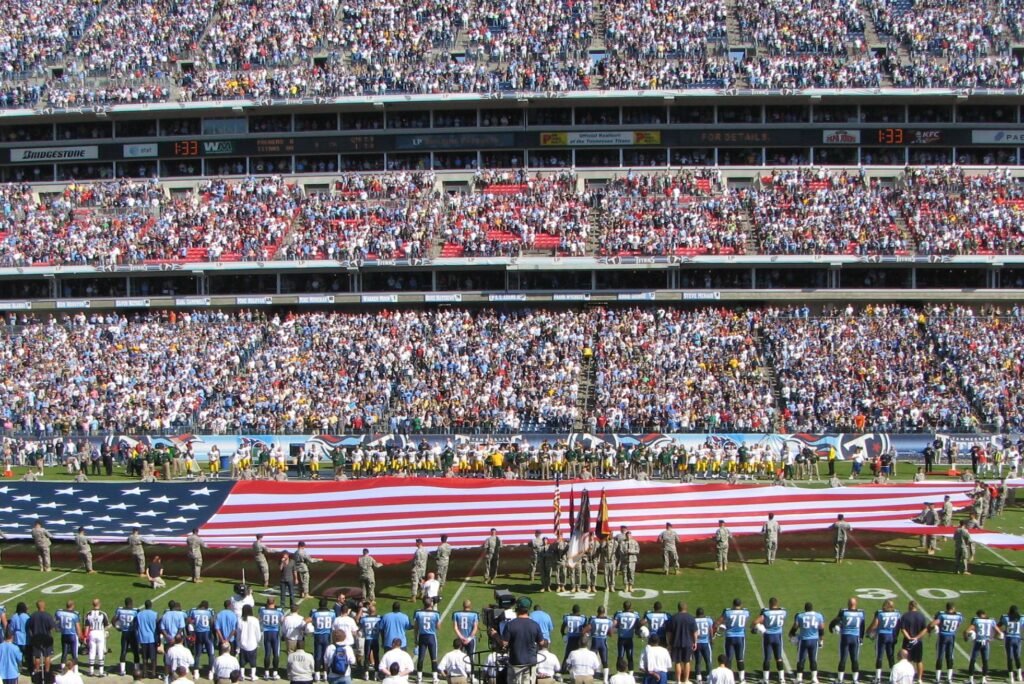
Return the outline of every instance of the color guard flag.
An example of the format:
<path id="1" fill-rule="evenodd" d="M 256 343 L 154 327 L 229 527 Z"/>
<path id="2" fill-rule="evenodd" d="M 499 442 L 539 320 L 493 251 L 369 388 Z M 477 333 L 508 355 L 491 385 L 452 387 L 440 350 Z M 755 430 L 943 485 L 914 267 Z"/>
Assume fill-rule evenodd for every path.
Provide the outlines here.
<path id="1" fill-rule="evenodd" d="M 609 515 L 607 499 L 607 492 L 603 489 L 596 524 L 595 534 L 598 539 L 604 540 L 610 536 Z"/>
<path id="2" fill-rule="evenodd" d="M 553 508 L 554 512 L 553 525 L 554 532 L 557 534 L 560 527 L 561 517 L 560 484 L 559 486 L 560 479 L 556 477 L 553 498 Z"/>
<path id="3" fill-rule="evenodd" d="M 590 516 L 589 491 L 585 489 L 581 496 L 580 512 L 572 527 L 569 543 L 568 560 L 570 567 L 574 567 L 580 556 L 585 553 L 590 542 Z"/>

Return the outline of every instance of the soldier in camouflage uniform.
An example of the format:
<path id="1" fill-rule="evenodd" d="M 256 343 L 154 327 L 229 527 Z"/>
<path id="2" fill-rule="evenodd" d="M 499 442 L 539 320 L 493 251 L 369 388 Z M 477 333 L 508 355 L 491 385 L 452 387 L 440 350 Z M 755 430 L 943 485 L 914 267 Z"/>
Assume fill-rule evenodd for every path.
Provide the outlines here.
<path id="1" fill-rule="evenodd" d="M 93 569 L 93 561 L 91 547 L 91 541 L 86 534 L 84 527 L 79 527 L 75 539 L 76 546 L 84 566 L 87 573 L 94 574 L 97 572 Z"/>
<path id="2" fill-rule="evenodd" d="M 542 534 L 540 530 L 536 530 L 534 538 L 530 540 L 529 545 L 531 556 L 530 571 L 529 576 L 531 582 L 535 580 L 538 566 L 540 558 L 544 551 L 545 545 L 542 539 Z"/>
<path id="3" fill-rule="evenodd" d="M 452 549 L 448 542 L 448 536 L 445 534 L 440 536 L 440 543 L 436 551 L 437 577 L 441 587 L 443 588 L 446 582 L 451 556 Z"/>
<path id="4" fill-rule="evenodd" d="M 680 568 L 678 550 L 677 546 L 679 539 L 678 533 L 672 527 L 671 523 L 666 522 L 665 529 L 659 536 L 659 540 L 662 544 L 663 550 L 663 568 L 666 575 L 670 574 L 670 570 L 674 569 L 676 575 L 680 574 Z"/>
<path id="5" fill-rule="evenodd" d="M 541 587 L 540 592 L 547 592 L 551 587 L 551 579 L 554 562 L 554 553 L 547 537 L 543 537 L 542 540 L 543 549 L 540 554 L 539 559 L 539 576 Z"/>
<path id="6" fill-rule="evenodd" d="M 485 562 L 484 579 L 485 583 L 493 584 L 497 574 L 500 557 L 501 541 L 497 534 L 496 528 L 491 528 L 490 534 L 482 545 L 485 555 Z"/>
<path id="7" fill-rule="evenodd" d="M 192 581 L 195 583 L 202 583 L 201 572 L 203 562 L 202 550 L 208 548 L 205 543 L 199 535 L 197 528 L 193 528 L 192 532 L 188 536 L 186 541 L 187 547 L 187 554 L 192 566 Z"/>
<path id="8" fill-rule="evenodd" d="M 561 592 L 565 591 L 566 582 L 568 578 L 568 543 L 564 538 L 560 531 L 554 543 L 554 558 L 556 570 L 556 582 L 558 586 L 557 591 Z"/>
<path id="9" fill-rule="evenodd" d="M 718 521 L 719 526 L 713 536 L 716 547 L 717 562 L 716 571 L 726 571 L 728 564 L 728 559 L 731 536 L 731 531 L 726 527 L 724 519 Z"/>
<path id="10" fill-rule="evenodd" d="M 638 542 L 632 538 L 629 530 L 626 530 L 623 545 L 624 549 L 625 565 L 624 579 L 626 592 L 632 592 L 634 585 L 636 569 L 636 565 L 640 552 L 640 547 Z"/>
<path id="11" fill-rule="evenodd" d="M 613 539 L 609 538 L 604 540 L 601 545 L 600 555 L 604 565 L 604 572 L 606 587 L 606 591 L 615 591 L 616 584 L 617 564 L 617 551 L 618 543 Z"/>
<path id="12" fill-rule="evenodd" d="M 369 549 L 363 548 L 361 556 L 357 562 L 357 566 L 360 573 L 360 581 L 363 591 L 364 599 L 371 602 L 375 600 L 375 569 L 382 567 L 382 564 L 378 562 L 369 554 Z"/>
<path id="13" fill-rule="evenodd" d="M 299 541 L 297 550 L 292 557 L 295 564 L 300 586 L 301 598 L 304 599 L 309 597 L 310 570 L 309 565 L 319 561 L 311 557 L 306 549 L 306 545 L 305 541 Z"/>
<path id="14" fill-rule="evenodd" d="M 145 556 L 144 543 L 138 528 L 135 527 L 127 539 L 127 543 L 131 553 L 136 563 L 136 568 L 140 577 L 146 576 L 146 561 Z"/>
<path id="15" fill-rule="evenodd" d="M 416 547 L 412 561 L 411 576 L 411 601 L 415 601 L 419 596 L 421 590 L 421 586 L 426 573 L 429 554 L 423 543 L 422 539 L 416 538 Z"/>
<path id="16" fill-rule="evenodd" d="M 263 535 L 258 533 L 252 546 L 255 561 L 261 573 L 264 587 L 269 589 L 270 575 L 270 570 L 266 555 L 270 551 L 262 542 Z"/>
<path id="17" fill-rule="evenodd" d="M 596 594 L 597 570 L 600 558 L 600 546 L 592 539 L 588 537 L 586 547 L 582 557 L 582 578 L 581 583 L 586 590 Z"/>
<path id="18" fill-rule="evenodd" d="M 31 533 L 34 545 L 35 545 L 39 562 L 40 572 L 51 572 L 51 561 L 50 552 L 52 537 L 43 525 L 41 521 L 37 520 L 34 525 Z"/>

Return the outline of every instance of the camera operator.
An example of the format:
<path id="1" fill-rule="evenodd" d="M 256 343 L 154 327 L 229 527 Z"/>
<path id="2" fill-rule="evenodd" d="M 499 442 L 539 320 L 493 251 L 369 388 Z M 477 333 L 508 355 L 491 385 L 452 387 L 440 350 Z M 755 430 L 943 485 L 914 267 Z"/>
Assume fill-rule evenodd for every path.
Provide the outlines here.
<path id="1" fill-rule="evenodd" d="M 490 637 L 508 649 L 509 664 L 508 671 L 508 684 L 533 684 L 535 679 L 535 671 L 537 667 L 537 652 L 543 638 L 539 625 L 528 616 L 533 602 L 527 597 L 522 597 L 516 603 L 515 618 L 505 624 L 501 634 L 494 628 L 489 629 Z"/>

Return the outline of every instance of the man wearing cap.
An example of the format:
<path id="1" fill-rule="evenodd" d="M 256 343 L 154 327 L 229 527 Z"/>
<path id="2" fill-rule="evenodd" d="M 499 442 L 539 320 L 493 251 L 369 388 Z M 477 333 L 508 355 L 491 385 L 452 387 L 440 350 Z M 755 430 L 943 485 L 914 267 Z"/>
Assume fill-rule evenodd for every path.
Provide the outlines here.
<path id="1" fill-rule="evenodd" d="M 678 533 L 673 528 L 671 522 L 665 522 L 665 530 L 660 533 L 659 540 L 662 544 L 663 550 L 663 568 L 666 575 L 670 575 L 670 571 L 674 569 L 676 575 L 680 574 L 679 556 L 677 547 L 679 539 Z"/>
<path id="2" fill-rule="evenodd" d="M 844 514 L 838 514 L 837 519 L 831 527 L 833 532 L 835 556 L 835 562 L 840 563 L 844 560 L 847 543 L 852 527 L 845 519 Z"/>
<path id="3" fill-rule="evenodd" d="M 539 625 L 528 616 L 533 602 L 527 597 L 521 597 L 516 604 L 516 617 L 505 624 L 503 634 L 492 628 L 489 631 L 490 636 L 508 650 L 509 661 L 508 670 L 508 684 L 534 684 L 538 647 L 544 639 Z"/>
<path id="4" fill-rule="evenodd" d="M 922 525 L 934 526 L 938 524 L 938 518 L 932 502 L 925 502 L 924 508 L 914 521 Z M 936 540 L 934 535 L 921 535 L 921 547 L 927 550 L 928 555 L 934 555 L 936 548 Z"/>
<path id="5" fill-rule="evenodd" d="M 307 553 L 305 540 L 298 543 L 298 548 L 292 558 L 294 562 L 298 579 L 298 583 L 302 599 L 309 598 L 309 579 L 310 575 L 309 566 L 320 559 L 314 559 Z"/>
<path id="6" fill-rule="evenodd" d="M 727 570 L 729 549 L 731 537 L 731 532 L 726 526 L 725 521 L 720 519 L 718 522 L 718 528 L 713 536 L 716 547 L 717 562 L 716 571 L 723 571 Z"/>

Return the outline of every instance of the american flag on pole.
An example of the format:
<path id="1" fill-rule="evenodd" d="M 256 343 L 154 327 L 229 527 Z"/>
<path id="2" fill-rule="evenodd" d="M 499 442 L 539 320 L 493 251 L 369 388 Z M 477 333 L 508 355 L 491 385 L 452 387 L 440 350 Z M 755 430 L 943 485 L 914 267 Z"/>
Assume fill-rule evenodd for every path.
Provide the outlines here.
<path id="1" fill-rule="evenodd" d="M 560 478 L 556 477 L 554 482 L 553 505 L 553 530 L 556 535 L 560 528 L 561 516 Z"/>
<path id="2" fill-rule="evenodd" d="M 247 547 L 258 532 L 271 549 L 292 549 L 304 540 L 312 556 L 335 561 L 355 561 L 364 546 L 382 563 L 407 562 L 418 536 L 431 546 L 445 533 L 454 548 L 478 548 L 493 526 L 506 544 L 524 544 L 551 519 L 551 481 L 383 477 L 348 481 L 169 483 L 90 483 L 64 486 L 45 482 L 13 482 L 0 486 L 0 530 L 9 538 L 26 538 L 38 517 L 57 538 L 71 539 L 80 524 L 96 542 L 122 542 L 135 525 L 153 542 L 183 545 L 188 531 L 196 526 L 207 543 L 215 547 Z M 709 539 L 721 517 L 736 535 L 758 534 L 768 513 L 773 511 L 786 533 L 826 530 L 841 512 L 856 530 L 913 535 L 927 534 L 950 535 L 954 529 L 919 525 L 911 521 L 928 501 L 939 504 L 947 494 L 957 509 L 969 505 L 972 483 L 935 482 L 814 489 L 762 485 L 696 484 L 624 480 L 594 482 L 606 490 L 598 518 L 610 511 L 608 526 L 628 525 L 640 542 L 654 542 L 668 520 L 684 541 Z M 1024 549 L 1024 536 L 979 531 L 971 536 L 979 543 L 1001 548 Z M 554 500 L 557 521 L 560 512 L 559 481 Z M 1024 480 L 1013 480 L 1009 486 L 1024 487 Z"/>

